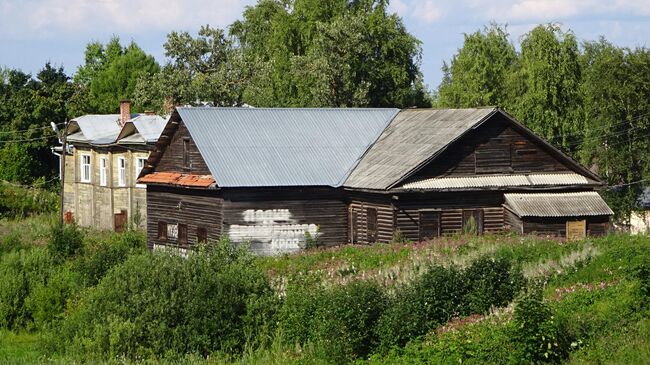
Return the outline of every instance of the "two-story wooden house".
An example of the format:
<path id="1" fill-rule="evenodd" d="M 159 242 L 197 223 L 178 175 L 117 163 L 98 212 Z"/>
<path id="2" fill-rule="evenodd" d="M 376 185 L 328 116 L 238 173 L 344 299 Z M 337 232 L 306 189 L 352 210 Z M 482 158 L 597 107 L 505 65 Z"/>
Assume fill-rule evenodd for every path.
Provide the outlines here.
<path id="1" fill-rule="evenodd" d="M 64 212 L 82 226 L 93 226 L 101 229 L 120 230 L 130 221 L 144 227 L 146 220 L 146 190 L 144 185 L 137 184 L 136 180 L 167 121 L 158 115 L 142 114 L 131 114 L 129 102 L 125 101 L 121 103 L 121 113 L 108 115 L 84 115 L 70 121 L 67 130 L 67 142 L 73 146 L 72 153 L 66 156 L 64 196 Z"/>

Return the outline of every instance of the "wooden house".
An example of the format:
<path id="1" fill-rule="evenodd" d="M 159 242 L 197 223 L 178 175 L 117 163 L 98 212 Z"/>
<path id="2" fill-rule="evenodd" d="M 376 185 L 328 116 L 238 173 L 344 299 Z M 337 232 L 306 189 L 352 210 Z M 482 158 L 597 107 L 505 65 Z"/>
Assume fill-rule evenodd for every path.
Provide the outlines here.
<path id="1" fill-rule="evenodd" d="M 146 114 L 131 114 L 129 102 L 121 102 L 121 114 L 85 115 L 71 120 L 67 128 L 67 140 L 71 147 L 65 160 L 64 211 L 68 219 L 72 219 L 80 225 L 118 231 L 122 230 L 132 217 L 136 217 L 144 228 L 146 221 L 146 185 L 137 184 L 136 180 L 160 134 L 166 123 L 166 119 L 156 115 Z"/>
<path id="2" fill-rule="evenodd" d="M 253 251 L 263 254 L 295 251 L 305 246 L 308 236 L 324 245 L 388 242 L 398 233 L 404 238 L 416 241 L 470 229 L 477 233 L 511 230 L 522 233 L 577 237 L 604 234 L 608 230 L 611 211 L 596 191 L 603 183 L 597 176 L 537 136 L 502 110 L 495 108 L 423 110 L 371 109 L 267 109 L 245 108 L 178 108 L 172 115 L 138 180 L 147 185 L 148 242 L 151 248 L 170 246 L 186 248 L 193 243 L 228 235 L 235 242 L 250 242 Z"/>

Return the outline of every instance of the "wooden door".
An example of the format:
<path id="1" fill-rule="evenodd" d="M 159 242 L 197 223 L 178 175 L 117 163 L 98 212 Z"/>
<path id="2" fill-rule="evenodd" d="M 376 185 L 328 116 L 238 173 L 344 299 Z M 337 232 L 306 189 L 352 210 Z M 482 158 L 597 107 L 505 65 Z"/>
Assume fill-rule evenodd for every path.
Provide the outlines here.
<path id="1" fill-rule="evenodd" d="M 440 211 L 419 211 L 419 242 L 427 241 L 433 238 L 440 236 Z"/>
<path id="2" fill-rule="evenodd" d="M 349 229 L 350 239 L 350 243 L 354 243 L 353 244 L 358 242 L 358 210 L 354 208 L 350 207 L 349 212 L 349 222 L 350 226 Z"/>
<path id="3" fill-rule="evenodd" d="M 483 233 L 483 209 L 470 209 L 468 210 L 463 210 L 462 222 L 463 232 L 466 233 L 474 233 L 479 235 Z M 475 222 L 472 224 L 471 222 Z"/>
<path id="4" fill-rule="evenodd" d="M 128 218 L 127 215 L 127 211 L 125 210 L 121 210 L 120 213 L 115 213 L 114 216 L 114 228 L 115 232 L 122 232 L 126 227 Z"/>
<path id="5" fill-rule="evenodd" d="M 566 221 L 566 238 L 569 240 L 578 240 L 586 238 L 586 220 L 579 220 L 577 221 Z"/>
<path id="6" fill-rule="evenodd" d="M 377 241 L 378 220 L 377 213 L 377 208 L 366 208 L 366 233 L 367 243 L 373 243 Z"/>

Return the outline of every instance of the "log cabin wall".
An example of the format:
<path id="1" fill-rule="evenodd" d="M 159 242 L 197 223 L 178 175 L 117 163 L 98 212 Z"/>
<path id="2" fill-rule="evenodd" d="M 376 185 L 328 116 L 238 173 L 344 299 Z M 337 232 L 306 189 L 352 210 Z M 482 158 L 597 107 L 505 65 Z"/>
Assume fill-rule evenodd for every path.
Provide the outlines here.
<path id="1" fill-rule="evenodd" d="M 434 176 L 461 176 L 499 174 L 514 174 L 548 172 L 568 172 L 573 171 L 547 151 L 516 130 L 503 120 L 503 116 L 498 115 L 493 118 L 500 118 L 484 125 L 471 132 L 462 139 L 462 143 L 458 143 L 449 147 L 436 161 L 441 161 L 424 168 L 407 181 L 411 181 Z"/>
<path id="2" fill-rule="evenodd" d="M 209 169 L 184 123 L 180 121 L 176 130 L 172 135 L 170 144 L 166 148 L 160 159 L 155 171 L 171 171 L 195 174 L 198 175 L 211 175 Z"/>
<path id="3" fill-rule="evenodd" d="M 508 209 L 503 209 L 504 215 L 504 229 L 509 230 L 516 233 L 521 234 L 523 233 L 523 222 L 521 218 Z"/>
<path id="4" fill-rule="evenodd" d="M 523 218 L 523 233 L 528 234 L 541 235 L 559 237 L 566 237 L 566 222 L 569 220 L 573 221 L 578 220 L 586 220 L 586 236 L 601 236 L 607 234 L 609 227 L 609 217 L 605 216 L 591 216 L 589 217 L 572 217 L 568 218 L 564 217 L 554 218 L 543 217 L 545 218 L 529 217 Z"/>
<path id="5" fill-rule="evenodd" d="M 278 188 L 224 189 L 223 222 L 224 232 L 235 242 L 250 242 L 252 252 L 264 255 L 295 251 L 305 247 L 307 241 L 306 232 L 313 238 L 317 237 L 317 244 L 325 246 L 333 246 L 347 243 L 347 208 L 341 192 L 332 188 L 297 188 Z"/>
<path id="6" fill-rule="evenodd" d="M 459 232 L 463 229 L 464 212 L 476 211 L 477 216 L 482 218 L 479 225 L 484 233 L 498 232 L 504 229 L 504 215 L 502 205 L 504 195 L 500 192 L 476 192 L 454 193 L 418 193 L 400 194 L 398 200 L 393 201 L 396 210 L 395 219 L 395 229 L 399 229 L 408 240 L 419 241 L 422 237 L 420 217 L 422 212 L 439 212 L 439 235 L 447 235 Z"/>
<path id="7" fill-rule="evenodd" d="M 377 242 L 391 242 L 394 234 L 395 221 L 394 206 L 392 205 L 390 195 L 355 193 L 351 193 L 348 209 L 348 242 L 352 243 L 367 244 Z"/>
<path id="8" fill-rule="evenodd" d="M 218 240 L 222 232 L 222 224 L 223 200 L 215 190 L 206 190 L 162 187 L 154 185 L 147 185 L 147 226 L 148 246 L 151 250 L 156 245 L 175 246 L 186 247 L 196 243 L 200 233 L 198 229 L 203 228 L 209 240 Z M 188 243 L 180 242 L 183 237 L 178 236 L 180 225 L 185 225 L 187 234 L 186 239 Z"/>

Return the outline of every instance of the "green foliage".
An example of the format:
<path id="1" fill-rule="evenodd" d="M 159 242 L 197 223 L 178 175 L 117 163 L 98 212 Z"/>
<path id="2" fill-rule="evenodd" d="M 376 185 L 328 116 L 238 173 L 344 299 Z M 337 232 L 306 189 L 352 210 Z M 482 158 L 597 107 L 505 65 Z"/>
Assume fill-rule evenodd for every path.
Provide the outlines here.
<path id="1" fill-rule="evenodd" d="M 103 278 L 110 269 L 122 263 L 131 255 L 144 253 L 146 250 L 146 235 L 142 232 L 129 230 L 117 235 L 112 236 L 112 239 L 89 244 L 84 247 L 84 255 L 79 257 L 74 263 L 74 270 L 80 274 L 82 279 L 86 286 L 94 286 Z"/>
<path id="2" fill-rule="evenodd" d="M 51 266 L 47 276 L 47 280 L 40 282 L 35 286 L 25 302 L 25 308 L 32 316 L 35 328 L 44 329 L 49 325 L 61 319 L 62 319 L 67 301 L 75 295 L 81 290 L 81 281 L 78 274 L 70 269 L 68 265 L 61 266 Z"/>
<path id="3" fill-rule="evenodd" d="M 557 363 L 568 355 L 569 346 L 564 329 L 554 316 L 552 310 L 543 300 L 541 290 L 533 287 L 522 295 L 516 302 L 512 325 L 512 338 L 518 345 L 513 356 L 522 363 Z"/>
<path id="4" fill-rule="evenodd" d="M 57 210 L 58 196 L 57 194 L 43 189 L 26 187 L 9 183 L 0 183 L 0 217 L 17 218 L 23 218 L 31 215 L 55 212 Z"/>
<path id="5" fill-rule="evenodd" d="M 114 113 L 118 111 L 121 100 L 133 98 L 137 82 L 139 78 L 159 72 L 160 68 L 153 57 L 147 54 L 132 41 L 126 48 L 122 46 L 118 37 L 114 37 L 104 46 L 98 42 L 89 43 L 86 48 L 84 65 L 80 66 L 74 79 L 82 88 L 83 97 L 78 97 L 83 105 L 83 111 L 87 113 Z M 135 103 L 134 112 L 145 105 Z"/>
<path id="6" fill-rule="evenodd" d="M 323 358 L 333 363 L 344 363 L 367 356 L 376 346 L 378 339 L 375 330 L 375 325 L 388 304 L 383 289 L 374 282 L 355 281 L 346 285 L 325 290 L 317 288 L 296 286 L 288 288 L 286 298 L 278 315 L 279 319 L 278 328 L 284 339 L 290 343 L 306 344 L 311 343 L 315 345 Z"/>
<path id="7" fill-rule="evenodd" d="M 215 246 L 206 246 L 197 253 L 190 253 L 186 259 L 175 254 L 157 253 L 130 256 L 123 264 L 111 269 L 97 286 L 86 290 L 78 303 L 66 317 L 52 341 L 61 350 L 102 357 L 125 356 L 129 358 L 159 356 L 169 353 L 196 353 L 204 355 L 215 351 L 240 352 L 248 339 L 260 339 L 271 330 L 272 323 L 269 319 L 275 308 L 275 300 L 267 281 L 262 272 L 252 266 L 250 257 L 241 251 L 230 247 L 229 241 Z"/>
<path id="8" fill-rule="evenodd" d="M 305 231 L 305 248 L 308 249 L 316 248 L 321 247 L 322 243 L 319 238 L 320 238 L 320 228 L 321 227 L 317 226 L 315 234 L 313 236 L 309 231 Z"/>
<path id="9" fill-rule="evenodd" d="M 76 91 L 76 87 L 69 80 L 62 68 L 54 68 L 48 62 L 35 78 L 18 70 L 5 70 L 0 76 L 0 127 L 3 133 L 0 137 L 0 179 L 25 184 L 31 184 L 41 177 L 50 182 L 58 171 L 58 161 L 49 148 L 56 142 L 56 137 L 50 126 L 51 122 L 59 124 L 64 122 L 73 108 L 68 105 L 68 101 Z"/>
<path id="10" fill-rule="evenodd" d="M 44 284 L 47 278 L 52 261 L 46 250 L 42 248 L 35 248 L 28 250 L 22 250 L 3 254 L 0 260 L 0 328 L 13 329 L 32 328 L 34 319 L 31 312 L 26 304 L 27 299 L 38 286 Z"/>
<path id="11" fill-rule="evenodd" d="M 504 306 L 512 300 L 525 284 L 521 271 L 513 267 L 511 261 L 505 258 L 494 259 L 482 256 L 465 269 L 454 267 L 431 266 L 426 273 L 409 284 L 397 288 L 395 295 L 391 300 L 388 308 L 380 320 L 377 329 L 381 342 L 380 350 L 385 352 L 392 348 L 405 345 L 408 341 L 423 335 L 454 317 L 485 313 L 492 307 Z"/>
<path id="12" fill-rule="evenodd" d="M 453 56 L 450 64 L 444 63 L 442 68 L 443 72 L 443 79 L 438 90 L 438 105 L 445 107 L 476 107 L 494 105 L 504 106 L 508 100 L 507 89 L 507 80 L 517 57 L 514 47 L 508 40 L 508 34 L 506 28 L 492 23 L 482 31 L 464 35 L 463 47 Z"/>
<path id="13" fill-rule="evenodd" d="M 74 224 L 64 224 L 63 226 L 59 225 L 52 225 L 51 230 L 50 240 L 48 243 L 48 250 L 53 257 L 62 261 L 74 256 L 81 252 L 83 245 L 83 232 Z"/>

